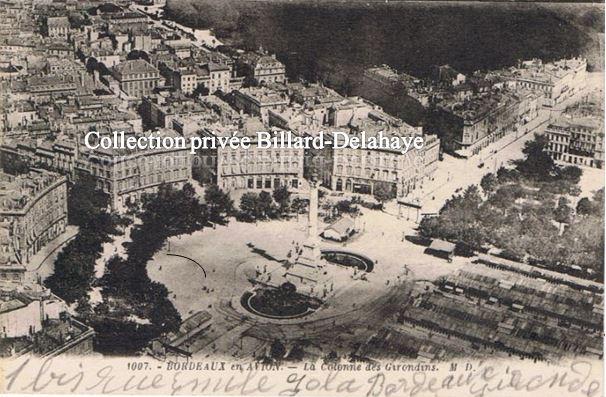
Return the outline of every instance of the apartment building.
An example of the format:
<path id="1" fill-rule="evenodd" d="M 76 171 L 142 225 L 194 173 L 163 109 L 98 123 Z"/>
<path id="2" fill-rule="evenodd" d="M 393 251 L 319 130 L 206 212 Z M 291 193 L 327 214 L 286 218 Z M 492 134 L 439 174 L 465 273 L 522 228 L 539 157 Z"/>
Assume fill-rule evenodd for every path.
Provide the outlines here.
<path id="1" fill-rule="evenodd" d="M 17 260 L 21 263 L 25 263 L 43 247 L 49 242 L 64 232 L 67 225 L 67 178 L 56 173 L 39 169 L 32 169 L 29 173 L 16 176 L 5 174 L 0 174 L 0 221 L 10 225 L 10 232 L 14 236 L 13 247 Z"/>

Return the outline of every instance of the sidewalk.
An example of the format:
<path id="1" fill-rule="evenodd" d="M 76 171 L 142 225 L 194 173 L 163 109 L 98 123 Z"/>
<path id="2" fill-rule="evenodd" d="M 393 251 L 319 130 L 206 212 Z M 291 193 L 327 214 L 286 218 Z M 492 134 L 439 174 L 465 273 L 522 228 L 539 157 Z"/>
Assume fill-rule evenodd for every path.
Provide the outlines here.
<path id="1" fill-rule="evenodd" d="M 34 255 L 26 265 L 27 271 L 39 275 L 43 281 L 54 272 L 54 262 L 62 247 L 76 236 L 78 232 L 78 227 L 69 225 L 71 226 L 67 226 L 66 231 L 51 241 L 36 254 Z"/>

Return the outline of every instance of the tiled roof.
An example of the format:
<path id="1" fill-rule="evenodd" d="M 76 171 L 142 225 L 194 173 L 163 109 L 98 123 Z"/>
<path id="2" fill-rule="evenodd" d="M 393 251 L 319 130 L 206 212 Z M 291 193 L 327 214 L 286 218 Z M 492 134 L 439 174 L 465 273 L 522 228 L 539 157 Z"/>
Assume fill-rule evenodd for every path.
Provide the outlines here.
<path id="1" fill-rule="evenodd" d="M 157 73 L 158 71 L 154 66 L 144 60 L 140 59 L 134 60 L 128 60 L 124 61 L 113 67 L 114 71 L 121 74 L 146 73 Z"/>

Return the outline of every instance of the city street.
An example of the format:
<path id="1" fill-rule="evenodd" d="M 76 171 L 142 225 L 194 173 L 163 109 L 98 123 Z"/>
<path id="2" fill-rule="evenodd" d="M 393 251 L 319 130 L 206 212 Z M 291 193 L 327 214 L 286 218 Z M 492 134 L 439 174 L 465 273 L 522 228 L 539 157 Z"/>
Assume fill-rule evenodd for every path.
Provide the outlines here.
<path id="1" fill-rule="evenodd" d="M 51 241 L 32 257 L 26 265 L 27 269 L 30 274 L 40 278 L 43 281 L 54 272 L 54 263 L 58 255 L 68 242 L 74 238 L 78 232 L 78 228 L 75 226 L 67 226 L 65 232 L 64 232 Z"/>
<path id="2" fill-rule="evenodd" d="M 443 161 L 439 163 L 434 180 L 427 183 L 420 195 L 422 206 L 421 213 L 430 214 L 438 212 L 446 200 L 451 197 L 458 190 L 464 190 L 468 185 L 479 184 L 485 174 L 493 172 L 515 160 L 523 157 L 522 150 L 526 142 L 533 139 L 535 133 L 541 134 L 550 121 L 554 120 L 561 115 L 565 108 L 581 98 L 591 90 L 603 87 L 603 79 L 601 74 L 595 73 L 589 73 L 587 89 L 552 109 L 541 109 L 538 117 L 516 134 L 511 134 L 483 149 L 479 154 L 468 159 L 456 158 L 445 153 Z M 603 170 L 583 168 L 584 176 L 581 181 L 582 195 L 590 195 L 592 191 L 596 190 L 604 186 L 604 174 Z"/>

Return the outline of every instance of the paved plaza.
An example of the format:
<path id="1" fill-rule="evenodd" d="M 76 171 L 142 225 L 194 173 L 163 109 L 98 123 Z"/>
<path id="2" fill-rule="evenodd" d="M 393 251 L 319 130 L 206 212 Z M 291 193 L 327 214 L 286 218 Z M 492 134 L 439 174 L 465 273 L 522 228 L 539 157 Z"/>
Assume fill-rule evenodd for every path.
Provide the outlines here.
<path id="1" fill-rule="evenodd" d="M 271 327 L 271 333 L 277 332 L 291 338 L 315 332 L 322 337 L 321 327 L 353 322 L 362 327 L 369 324 L 368 318 L 359 312 L 369 313 L 385 307 L 385 300 L 410 290 L 411 280 L 432 280 L 467 265 L 463 258 L 455 258 L 454 263 L 422 253 L 425 248 L 402 239 L 403 234 L 413 234 L 415 224 L 385 212 L 363 209 L 356 221 L 362 232 L 350 245 L 322 242 L 321 248 L 337 248 L 362 253 L 376 261 L 374 271 L 365 275 L 365 281 L 351 268 L 330 264 L 326 268 L 338 282 L 334 293 L 317 312 L 300 319 L 284 321 L 256 318 L 237 305 L 243 293 L 254 288 L 250 280 L 255 277 L 255 270 L 263 266 L 277 278 L 285 272 L 282 263 L 294 242 L 304 241 L 307 220 L 271 221 L 252 224 L 232 221 L 228 226 L 217 226 L 189 235 L 172 238 L 165 251 L 159 252 L 147 266 L 151 278 L 166 285 L 170 293 L 170 298 L 184 319 L 201 310 L 208 310 L 213 316 L 213 328 L 197 343 L 194 339 L 188 343 L 192 352 L 203 355 L 218 351 L 236 350 L 239 356 L 247 356 L 243 349 L 231 347 L 218 349 L 216 343 L 226 343 L 239 338 L 225 336 L 225 333 L 243 333 L 255 325 L 261 333 L 263 324 Z M 201 263 L 207 274 L 206 279 L 200 268 L 190 260 L 168 254 L 182 255 Z M 290 329 L 286 332 L 285 327 L 295 327 L 299 332 Z"/>

